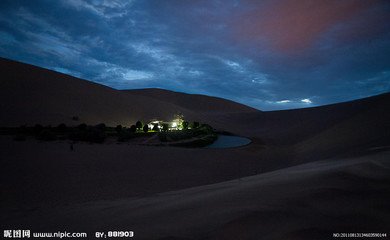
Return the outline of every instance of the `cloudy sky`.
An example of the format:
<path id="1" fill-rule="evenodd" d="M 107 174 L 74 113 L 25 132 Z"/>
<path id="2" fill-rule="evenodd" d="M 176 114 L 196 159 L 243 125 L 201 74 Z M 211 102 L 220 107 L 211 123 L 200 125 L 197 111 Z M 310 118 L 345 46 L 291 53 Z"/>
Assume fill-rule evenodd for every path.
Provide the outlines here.
<path id="1" fill-rule="evenodd" d="M 9 0 L 0 0 L 0 56 L 40 66 L 86 79 L 119 89 L 127 89 L 155 87 L 190 93 L 198 93 L 222 97 L 243 103 L 264 110 L 272 110 L 315 106 L 360 98 L 390 91 L 390 1 L 360 0 L 274 0 L 270 1 L 222 0 L 163 0 L 93 0 L 89 1 L 73 0 Z"/>

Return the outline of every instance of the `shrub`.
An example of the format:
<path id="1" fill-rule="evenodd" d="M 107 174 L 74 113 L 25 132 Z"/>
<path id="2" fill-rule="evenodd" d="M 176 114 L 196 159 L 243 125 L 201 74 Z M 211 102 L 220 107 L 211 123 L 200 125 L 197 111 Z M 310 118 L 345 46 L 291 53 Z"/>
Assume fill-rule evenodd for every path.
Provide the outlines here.
<path id="1" fill-rule="evenodd" d="M 147 124 L 145 124 L 143 128 L 143 130 L 146 134 L 149 130 L 149 128 Z"/>
<path id="2" fill-rule="evenodd" d="M 169 127 L 168 123 L 163 123 L 162 126 L 162 131 L 167 132 L 169 128 Z"/>
<path id="3" fill-rule="evenodd" d="M 105 131 L 106 127 L 107 126 L 103 123 L 101 123 L 97 125 L 94 127 L 100 130 Z"/>
<path id="4" fill-rule="evenodd" d="M 117 125 L 115 129 L 117 133 L 120 133 L 121 132 L 123 128 L 122 125 Z"/>
<path id="5" fill-rule="evenodd" d="M 83 123 L 77 126 L 79 127 L 76 127 L 80 130 L 86 130 L 87 128 L 87 124 Z"/>
<path id="6" fill-rule="evenodd" d="M 140 129 L 138 130 L 142 129 L 143 125 L 144 124 L 140 121 L 137 121 L 135 125 L 137 129 Z"/>
<path id="7" fill-rule="evenodd" d="M 131 133 L 135 133 L 137 129 L 135 125 L 131 125 L 131 126 L 129 130 Z"/>
<path id="8" fill-rule="evenodd" d="M 104 130 L 103 130 L 100 128 L 95 127 L 93 128 L 88 129 L 87 133 L 86 138 L 87 141 L 96 143 L 100 143 L 104 142 L 104 141 L 106 137 Z"/>
<path id="9" fill-rule="evenodd" d="M 95 126 L 96 127 L 88 127 L 80 129 L 78 128 L 73 129 L 69 137 L 72 140 L 93 142 L 94 143 L 101 143 L 105 140 L 106 136 L 105 131 Z"/>
<path id="10" fill-rule="evenodd" d="M 198 123 L 200 122 L 195 122 L 197 121 L 193 122 L 192 127 L 193 128 L 198 128 L 200 124 Z"/>
<path id="11" fill-rule="evenodd" d="M 72 129 L 71 133 L 69 135 L 69 139 L 73 140 L 74 141 L 85 141 L 86 139 L 86 130 L 81 130 L 77 128 L 73 129 Z"/>
<path id="12" fill-rule="evenodd" d="M 48 129 L 44 129 L 46 130 L 42 130 L 39 134 L 37 138 L 40 140 L 47 141 L 52 141 L 57 139 L 57 137 L 53 132 Z"/>
<path id="13" fill-rule="evenodd" d="M 67 130 L 67 126 L 63 123 L 62 123 L 57 126 L 57 130 L 60 132 L 65 132 Z"/>
<path id="14" fill-rule="evenodd" d="M 201 126 L 194 129 L 192 129 L 193 133 L 194 136 L 205 135 L 210 134 L 214 132 L 212 127 L 206 124 L 202 124 Z"/>
<path id="15" fill-rule="evenodd" d="M 158 124 L 154 124 L 153 129 L 151 130 L 156 131 L 160 131 L 160 128 L 158 127 L 159 125 Z"/>
<path id="16" fill-rule="evenodd" d="M 40 133 L 43 129 L 43 126 L 39 124 L 36 124 L 34 127 L 34 134 L 36 134 L 36 135 Z"/>
<path id="17" fill-rule="evenodd" d="M 182 125 L 184 130 L 187 130 L 188 128 L 189 123 L 187 121 L 183 121 Z"/>
<path id="18" fill-rule="evenodd" d="M 166 135 L 167 139 L 171 141 L 176 141 L 188 139 L 192 138 L 192 132 L 190 131 L 171 131 L 163 134 Z"/>

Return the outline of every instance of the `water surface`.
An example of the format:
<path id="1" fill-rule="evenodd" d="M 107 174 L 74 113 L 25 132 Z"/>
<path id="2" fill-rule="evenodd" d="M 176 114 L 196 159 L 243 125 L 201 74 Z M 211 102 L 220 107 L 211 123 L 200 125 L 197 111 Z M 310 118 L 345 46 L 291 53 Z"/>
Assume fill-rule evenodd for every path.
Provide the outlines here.
<path id="1" fill-rule="evenodd" d="M 205 147 L 208 148 L 227 148 L 238 147 L 246 145 L 247 145 L 252 142 L 251 141 L 250 139 L 243 137 L 235 136 L 221 135 L 222 134 L 218 135 L 218 139 L 211 144 Z"/>

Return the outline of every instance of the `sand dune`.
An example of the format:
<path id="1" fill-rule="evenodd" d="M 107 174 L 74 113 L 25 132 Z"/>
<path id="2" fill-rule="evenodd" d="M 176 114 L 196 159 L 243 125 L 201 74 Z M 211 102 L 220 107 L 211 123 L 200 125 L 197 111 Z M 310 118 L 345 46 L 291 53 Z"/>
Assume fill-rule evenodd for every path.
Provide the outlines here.
<path id="1" fill-rule="evenodd" d="M 390 218 L 388 200 L 390 196 L 390 151 L 356 158 L 344 159 L 333 159 L 311 163 L 221 183 L 192 188 L 180 191 L 168 192 L 147 197 L 122 199 L 111 201 L 97 201 L 43 210 L 16 219 L 3 217 L 3 221 L 11 225 L 18 224 L 43 231 L 49 229 L 61 228 L 68 229 L 80 229 L 91 232 L 116 229 L 134 230 L 138 239 L 165 239 L 164 237 L 171 239 L 330 239 L 335 232 L 382 232 L 387 229 Z"/>
<path id="2" fill-rule="evenodd" d="M 188 119 L 209 123 L 215 128 L 251 138 L 253 143 L 244 147 L 228 149 L 204 149 L 142 146 L 109 142 L 102 144 L 76 143 L 72 152 L 67 141 L 43 142 L 32 139 L 22 142 L 13 141 L 11 136 L 0 136 L 0 169 L 1 191 L 0 217 L 1 225 L 13 229 L 26 229 L 53 231 L 64 230 L 94 231 L 113 230 L 134 230 L 138 239 L 330 239 L 333 232 L 386 232 L 389 223 L 390 177 L 390 97 L 389 93 L 354 101 L 313 108 L 265 112 L 223 99 L 206 96 L 179 93 L 158 89 L 121 91 L 48 70 L 0 58 L 1 79 L 0 84 L 0 127 L 38 123 L 55 125 L 63 122 L 72 126 L 84 122 L 91 124 L 103 122 L 109 125 L 121 124 L 127 126 L 139 119 L 146 121 L 152 118 L 170 119 L 174 113 L 181 112 Z M 78 116 L 81 120 L 73 121 L 71 116 Z"/>
<path id="3" fill-rule="evenodd" d="M 243 105 L 220 99 L 204 96 L 198 96 L 194 97 L 172 92 L 168 93 L 179 95 L 180 102 L 172 101 L 165 101 L 164 97 L 169 91 L 160 91 L 152 96 L 140 94 L 140 91 L 121 91 L 56 72 L 0 58 L 0 68 L 2 75 L 2 79 L 0 83 L 0 110 L 6 114 L 2 114 L 0 120 L 0 126 L 19 126 L 23 124 L 51 124 L 55 125 L 60 123 L 73 124 L 85 123 L 95 124 L 103 122 L 109 125 L 121 124 L 127 126 L 138 120 L 147 121 L 154 118 L 170 120 L 175 113 L 182 112 L 188 120 L 202 120 L 203 113 L 217 109 L 229 112 L 252 111 L 258 111 Z M 81 119 L 77 122 L 72 121 L 72 116 L 77 116 Z"/>
<path id="4" fill-rule="evenodd" d="M 149 97 L 157 99 L 162 101 L 171 103 L 177 105 L 186 109 L 191 109 L 195 111 L 219 113 L 219 112 L 226 113 L 259 112 L 259 110 L 239 104 L 235 102 L 225 99 L 214 97 L 196 94 L 191 94 L 181 93 L 160 89 L 151 88 L 149 89 L 127 90 L 129 94 Z"/>

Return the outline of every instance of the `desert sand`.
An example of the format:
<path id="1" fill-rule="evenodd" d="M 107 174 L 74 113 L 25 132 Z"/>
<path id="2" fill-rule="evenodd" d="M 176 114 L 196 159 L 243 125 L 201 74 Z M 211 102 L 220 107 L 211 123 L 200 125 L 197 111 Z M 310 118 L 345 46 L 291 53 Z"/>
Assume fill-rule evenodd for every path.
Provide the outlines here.
<path id="1" fill-rule="evenodd" d="M 104 123 L 114 126 L 118 124 L 129 126 L 139 119 L 146 121 L 153 118 L 170 119 L 174 113 L 181 112 L 187 119 L 210 123 L 214 128 L 250 138 L 253 143 L 243 147 L 227 149 L 214 149 L 142 146 L 126 143 L 107 142 L 102 144 L 76 143 L 72 152 L 67 141 L 44 142 L 33 139 L 21 142 L 13 141 L 13 136 L 0 136 L 1 226 L 5 229 L 29 229 L 37 231 L 86 231 L 92 239 L 95 231 L 130 230 L 135 232 L 135 239 L 331 239 L 334 232 L 389 232 L 390 212 L 390 100 L 390 93 L 354 101 L 313 108 L 280 111 L 264 112 L 233 102 L 208 96 L 185 94 L 159 89 L 133 90 L 120 91 L 87 81 L 33 66 L 2 59 L 0 65 L 2 77 L 0 83 L 0 127 L 41 124 L 77 124 L 84 122 L 89 124 Z M 79 116 L 79 121 L 72 120 L 72 116 Z"/>

